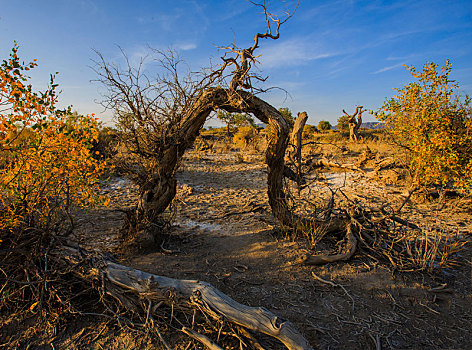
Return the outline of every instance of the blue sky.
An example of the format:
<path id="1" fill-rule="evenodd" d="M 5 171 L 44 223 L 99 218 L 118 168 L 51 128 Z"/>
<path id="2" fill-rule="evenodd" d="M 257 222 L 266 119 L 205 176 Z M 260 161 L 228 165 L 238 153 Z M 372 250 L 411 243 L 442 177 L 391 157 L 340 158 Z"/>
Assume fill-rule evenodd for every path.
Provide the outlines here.
<path id="1" fill-rule="evenodd" d="M 260 74 L 269 77 L 265 87 L 276 86 L 287 90 L 290 96 L 276 90 L 261 96 L 276 107 L 289 107 L 293 112 L 308 111 L 310 124 L 316 124 L 323 119 L 335 124 L 343 109 L 354 111 L 356 104 L 363 104 L 366 108 L 375 110 L 380 107 L 384 98 L 394 95 L 393 88 L 403 86 L 411 80 L 403 65 L 414 65 L 419 68 L 428 61 L 443 65 L 448 58 L 453 64 L 453 78 L 459 82 L 462 93 L 472 94 L 472 0 L 445 0 L 353 1 L 346 0 L 316 1 L 302 0 L 297 12 L 281 29 L 280 40 L 261 42 Z M 120 61 L 120 45 L 134 61 L 147 53 L 147 45 L 161 50 L 173 46 L 193 70 L 208 65 L 211 58 L 215 63 L 221 54 L 216 46 L 227 45 L 234 41 L 241 47 L 249 46 L 255 33 L 265 31 L 265 23 L 259 9 L 244 0 L 156 0 L 152 1 L 94 0 L 34 0 L 12 1 L 0 0 L 0 58 L 7 58 L 15 39 L 20 44 L 20 57 L 27 61 L 37 58 L 39 67 L 31 72 L 33 86 L 38 89 L 46 88 L 50 73 L 59 72 L 57 79 L 61 89 L 61 105 L 70 105 L 81 113 L 94 113 L 109 122 L 112 114 L 94 102 L 100 100 L 100 85 L 91 82 L 96 76 L 90 67 L 95 56 L 93 49 L 100 51 L 108 61 Z M 271 1 L 275 9 L 281 2 Z M 374 119 L 366 115 L 366 120 Z"/>

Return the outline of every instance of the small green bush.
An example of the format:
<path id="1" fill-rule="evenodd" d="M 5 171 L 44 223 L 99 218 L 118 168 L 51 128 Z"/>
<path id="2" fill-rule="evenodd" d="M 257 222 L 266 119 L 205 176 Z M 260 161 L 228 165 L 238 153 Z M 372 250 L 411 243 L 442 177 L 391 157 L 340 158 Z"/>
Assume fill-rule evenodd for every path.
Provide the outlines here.
<path id="1" fill-rule="evenodd" d="M 318 125 L 318 129 L 321 131 L 327 131 L 331 130 L 332 127 L 329 121 L 321 120 Z"/>

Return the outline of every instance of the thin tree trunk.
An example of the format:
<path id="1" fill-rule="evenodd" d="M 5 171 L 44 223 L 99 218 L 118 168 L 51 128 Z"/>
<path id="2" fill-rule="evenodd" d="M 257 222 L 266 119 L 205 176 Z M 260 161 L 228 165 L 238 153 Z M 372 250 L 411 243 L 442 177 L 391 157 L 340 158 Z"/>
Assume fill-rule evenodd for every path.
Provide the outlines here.
<path id="1" fill-rule="evenodd" d="M 296 181 L 298 189 L 299 195 L 300 195 L 301 186 L 302 182 L 302 136 L 304 127 L 308 118 L 307 112 L 300 112 L 302 113 L 297 113 L 297 117 L 295 121 L 294 126 L 290 138 L 290 142 L 291 148 L 289 156 L 291 160 L 295 162 L 297 172 L 296 177 Z"/>

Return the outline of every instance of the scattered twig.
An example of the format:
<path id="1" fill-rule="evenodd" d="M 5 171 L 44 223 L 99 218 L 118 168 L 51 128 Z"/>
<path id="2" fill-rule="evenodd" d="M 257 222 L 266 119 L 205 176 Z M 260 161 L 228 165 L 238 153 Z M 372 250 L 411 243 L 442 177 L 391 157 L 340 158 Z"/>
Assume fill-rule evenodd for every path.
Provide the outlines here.
<path id="1" fill-rule="evenodd" d="M 355 301 L 354 300 L 352 296 L 351 296 L 343 285 L 334 283 L 335 282 L 325 280 L 320 277 L 317 275 L 312 271 L 312 276 L 317 280 L 325 284 L 327 284 L 333 287 L 338 287 L 342 289 L 347 296 L 351 299 L 352 303 L 352 308 L 354 308 Z"/>
<path id="2" fill-rule="evenodd" d="M 420 305 L 424 307 L 429 311 L 435 314 L 440 315 L 441 315 L 441 313 L 435 310 L 427 305 L 422 303 L 423 302 L 419 302 L 419 306 Z"/>
<path id="3" fill-rule="evenodd" d="M 150 318 L 150 319 L 154 327 L 154 329 L 158 335 L 159 338 L 161 342 L 165 347 L 168 350 L 172 350 L 172 349 L 167 343 L 163 337 L 160 331 L 158 326 L 152 317 L 151 315 Z"/>
<path id="4" fill-rule="evenodd" d="M 408 194 L 406 198 L 405 198 L 403 202 L 400 206 L 396 211 L 397 214 L 401 213 L 400 212 L 408 201 L 409 201 L 413 193 L 419 189 L 419 187 L 418 186 L 411 189 L 408 192 Z"/>
<path id="5" fill-rule="evenodd" d="M 378 334 L 376 334 L 375 338 L 370 332 L 368 333 L 371 338 L 376 346 L 376 350 L 381 350 L 382 348 L 381 344 L 380 335 Z"/>
<path id="6" fill-rule="evenodd" d="M 248 331 L 242 327 L 238 327 L 239 332 L 246 338 L 248 339 L 248 340 L 251 344 L 256 350 L 265 350 L 255 337 Z"/>
<path id="7" fill-rule="evenodd" d="M 164 253 L 169 254 L 175 254 L 180 253 L 180 250 L 176 249 L 178 250 L 173 250 L 165 248 L 164 247 L 164 242 L 162 242 L 162 244 L 160 246 L 161 249 Z"/>
<path id="8" fill-rule="evenodd" d="M 210 339 L 207 337 L 197 332 L 192 329 L 187 327 L 184 327 L 180 330 L 183 332 L 204 345 L 209 349 L 212 350 L 224 350 L 220 347 Z"/>

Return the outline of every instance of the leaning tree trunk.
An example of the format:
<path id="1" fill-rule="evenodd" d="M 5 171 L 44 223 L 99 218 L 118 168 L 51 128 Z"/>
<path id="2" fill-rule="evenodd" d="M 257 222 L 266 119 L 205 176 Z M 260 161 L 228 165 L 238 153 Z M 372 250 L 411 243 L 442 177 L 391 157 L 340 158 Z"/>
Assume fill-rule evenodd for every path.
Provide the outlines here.
<path id="1" fill-rule="evenodd" d="M 271 134 L 266 151 L 266 162 L 268 166 L 268 191 L 269 203 L 276 218 L 284 225 L 291 226 L 293 219 L 286 202 L 285 194 L 283 190 L 284 164 L 285 151 L 287 146 L 289 130 L 288 124 L 279 112 L 272 106 L 247 91 L 235 91 L 219 88 L 213 88 L 202 93 L 192 106 L 189 112 L 183 119 L 174 140 L 164 152 L 155 176 L 141 187 L 140 196 L 138 203 L 138 218 L 153 222 L 170 204 L 176 193 L 176 185 L 175 174 L 185 150 L 191 147 L 201 128 L 212 111 L 219 109 L 223 109 L 229 112 L 240 112 L 251 113 L 261 121 L 267 124 L 271 130 Z"/>

